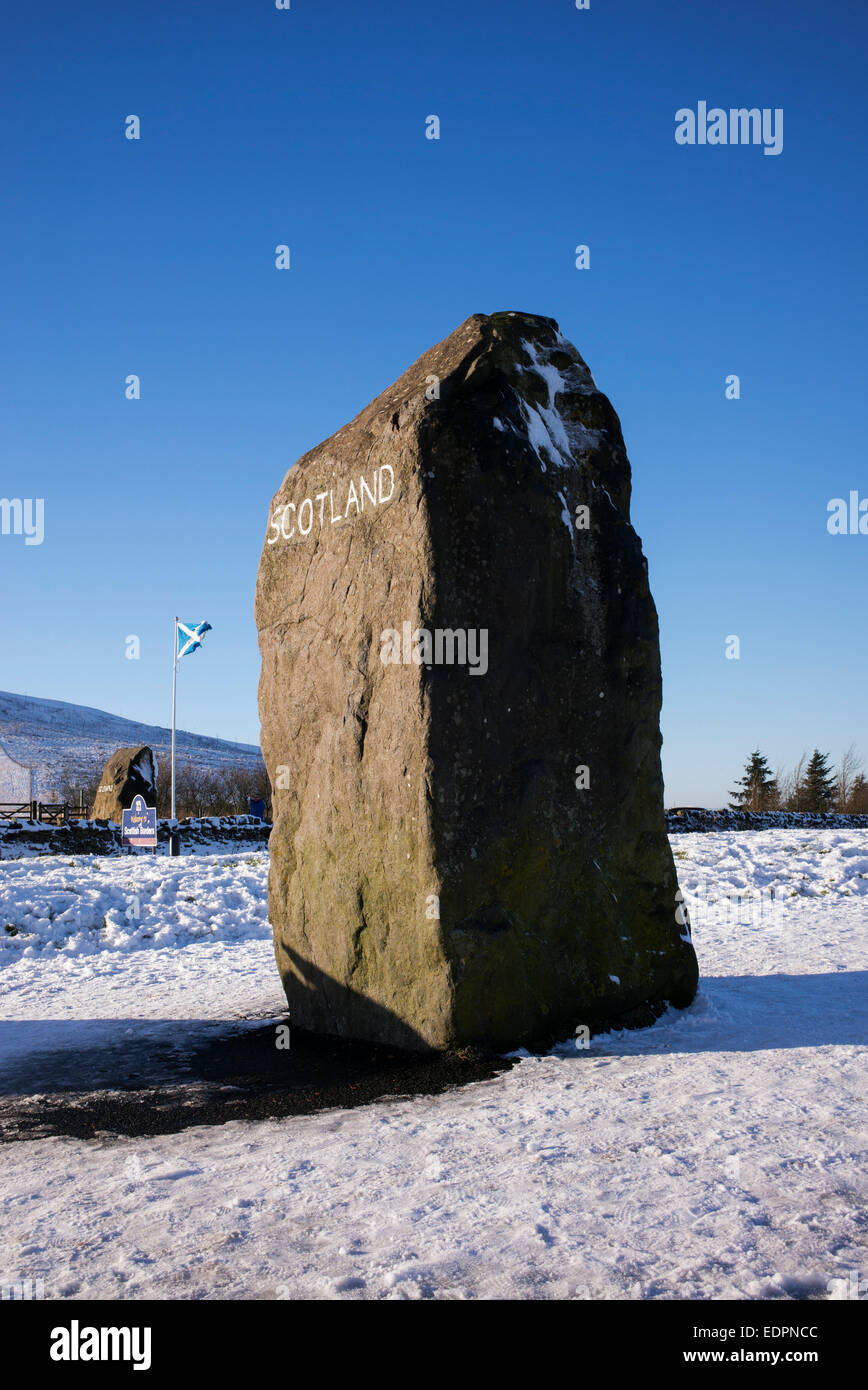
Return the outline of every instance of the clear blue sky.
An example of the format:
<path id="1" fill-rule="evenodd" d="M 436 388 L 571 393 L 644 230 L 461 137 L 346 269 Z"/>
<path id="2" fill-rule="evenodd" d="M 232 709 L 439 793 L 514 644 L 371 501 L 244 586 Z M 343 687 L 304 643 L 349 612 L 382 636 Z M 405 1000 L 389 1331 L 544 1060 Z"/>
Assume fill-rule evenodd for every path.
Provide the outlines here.
<path id="1" fill-rule="evenodd" d="M 778 764 L 817 744 L 836 756 L 853 740 L 867 752 L 866 536 L 829 536 L 826 501 L 868 487 L 866 459 L 866 9 L 861 0 L 734 0 L 722 5 L 596 0 L 582 13 L 569 0 L 297 1 L 284 13 L 267 0 L 126 4 L 49 2 L 7 7 L 2 23 L 3 312 L 0 496 L 45 499 L 45 543 L 0 535 L 0 688 L 85 703 L 151 722 L 169 722 L 172 615 L 213 623 L 204 649 L 183 662 L 178 723 L 198 732 L 257 742 L 258 653 L 251 606 L 269 499 L 292 461 L 341 425 L 469 313 L 519 308 L 556 317 L 619 412 L 634 472 L 634 521 L 645 546 L 662 629 L 666 801 L 719 805 L 755 744 Z M 784 109 L 784 152 L 766 157 L 758 147 L 678 147 L 674 111 L 698 103 Z M 291 245 L 292 270 L 274 269 L 276 244 Z M 141 401 L 123 398 L 127 374 L 141 376 Z M 574 269 L 576 244 L 590 244 L 591 270 Z M 726 374 L 741 376 L 741 400 L 724 399 Z M 441 117 L 440 142 L 425 140 L 425 116 Z M 141 660 L 124 659 L 124 638 L 141 637 Z M 128 114 L 141 117 L 141 140 L 123 138 Z M 724 659 L 727 635 L 741 637 L 741 660 Z"/>

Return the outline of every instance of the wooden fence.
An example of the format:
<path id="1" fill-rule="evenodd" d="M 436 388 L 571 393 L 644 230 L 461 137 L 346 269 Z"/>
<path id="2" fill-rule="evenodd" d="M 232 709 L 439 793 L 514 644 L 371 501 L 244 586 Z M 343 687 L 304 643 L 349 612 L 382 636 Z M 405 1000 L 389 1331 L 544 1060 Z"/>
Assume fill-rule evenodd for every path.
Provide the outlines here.
<path id="1" fill-rule="evenodd" d="M 89 819 L 89 809 L 84 803 L 82 799 L 78 805 L 62 802 L 43 802 L 35 800 L 21 803 L 9 802 L 0 802 L 0 820 L 16 820 L 23 819 L 56 825 Z"/>

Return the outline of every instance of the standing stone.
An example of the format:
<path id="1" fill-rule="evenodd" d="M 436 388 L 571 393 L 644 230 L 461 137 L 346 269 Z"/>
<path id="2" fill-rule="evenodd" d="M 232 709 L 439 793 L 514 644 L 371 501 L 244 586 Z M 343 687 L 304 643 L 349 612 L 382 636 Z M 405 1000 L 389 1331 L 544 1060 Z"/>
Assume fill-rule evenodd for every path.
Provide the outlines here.
<path id="1" fill-rule="evenodd" d="M 272 501 L 258 577 L 256 611 L 262 662 L 259 696 L 263 750 L 274 793 L 269 898 L 277 961 L 294 1023 L 311 1030 L 417 1048 L 539 1046 L 588 1027 L 650 1023 L 668 1002 L 685 1007 L 696 993 L 697 965 L 687 926 L 681 925 L 676 874 L 664 824 L 659 725 L 661 682 L 657 618 L 639 540 L 629 521 L 630 471 L 617 416 L 582 359 L 551 319 L 516 312 L 471 316 L 347 425 L 297 461 Z"/>
<path id="2" fill-rule="evenodd" d="M 116 751 L 105 765 L 92 812 L 93 819 L 106 819 L 122 824 L 122 811 L 129 808 L 135 795 L 140 794 L 145 798 L 146 806 L 156 806 L 157 791 L 156 787 L 157 769 L 155 756 L 148 746 L 135 748 L 122 748 Z"/>

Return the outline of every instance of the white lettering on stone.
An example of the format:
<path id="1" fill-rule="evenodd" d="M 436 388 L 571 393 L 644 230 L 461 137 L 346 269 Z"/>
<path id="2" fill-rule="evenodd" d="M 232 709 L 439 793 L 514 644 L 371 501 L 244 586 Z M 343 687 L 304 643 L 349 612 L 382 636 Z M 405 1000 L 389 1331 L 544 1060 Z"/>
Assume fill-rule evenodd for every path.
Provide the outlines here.
<path id="1" fill-rule="evenodd" d="M 285 503 L 275 509 L 270 517 L 267 545 L 276 544 L 280 539 L 289 540 L 296 536 L 308 537 L 314 529 L 323 530 L 327 523 L 333 525 L 352 520 L 365 511 L 366 506 L 371 510 L 389 503 L 396 495 L 395 470 L 389 465 L 382 465 L 368 478 L 361 474 L 357 483 L 355 479 L 318 492 L 298 503 Z M 326 515 L 326 501 L 328 497 L 328 519 Z"/>
<path id="2" fill-rule="evenodd" d="M 305 536 L 309 534 L 313 525 L 313 504 L 310 498 L 306 498 L 299 507 L 297 515 L 299 531 Z M 306 528 L 303 523 L 302 517 L 305 507 L 309 508 L 309 521 Z"/>
<path id="3" fill-rule="evenodd" d="M 381 504 L 392 499 L 394 491 L 394 473 L 390 465 L 383 465 L 379 470 L 378 476 L 379 478 L 379 500 Z M 388 471 L 390 475 L 390 490 L 388 496 L 384 496 L 383 489 L 383 473 Z"/>

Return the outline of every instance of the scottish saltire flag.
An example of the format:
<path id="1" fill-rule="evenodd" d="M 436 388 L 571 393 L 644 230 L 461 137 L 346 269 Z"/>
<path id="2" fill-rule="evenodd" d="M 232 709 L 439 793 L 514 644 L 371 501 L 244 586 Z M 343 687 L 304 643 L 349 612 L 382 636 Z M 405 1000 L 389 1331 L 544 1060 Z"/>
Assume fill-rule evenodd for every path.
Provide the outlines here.
<path id="1" fill-rule="evenodd" d="M 179 658 L 191 653 L 198 649 L 202 644 L 202 640 L 206 632 L 213 629 L 207 621 L 196 624 L 186 624 L 179 621 L 177 625 L 178 633 L 178 650 L 177 654 Z"/>

